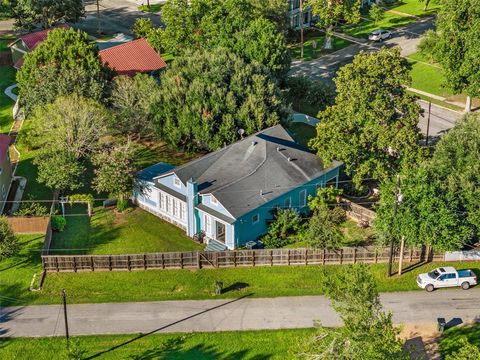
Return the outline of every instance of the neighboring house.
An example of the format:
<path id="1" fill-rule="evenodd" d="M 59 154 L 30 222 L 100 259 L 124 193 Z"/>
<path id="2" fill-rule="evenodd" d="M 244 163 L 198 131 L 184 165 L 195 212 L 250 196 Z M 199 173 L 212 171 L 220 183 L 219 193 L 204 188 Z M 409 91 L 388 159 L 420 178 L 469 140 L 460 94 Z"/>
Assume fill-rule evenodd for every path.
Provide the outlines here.
<path id="1" fill-rule="evenodd" d="M 124 75 L 133 76 L 138 73 L 154 73 L 163 69 L 167 66 L 165 61 L 163 59 L 148 43 L 145 39 L 139 39 L 115 46 L 99 51 L 99 55 L 103 64 L 108 66 L 116 71 L 120 75 Z"/>
<path id="2" fill-rule="evenodd" d="M 306 28 L 310 27 L 312 19 L 312 14 L 310 8 L 305 6 L 306 0 L 303 0 L 303 11 L 300 10 L 300 4 L 301 0 L 289 0 L 289 8 L 291 23 L 291 27 L 296 30 L 300 29 L 301 25 L 302 17 L 303 19 L 303 27 Z"/>
<path id="3" fill-rule="evenodd" d="M 38 45 L 46 39 L 50 31 L 56 28 L 63 28 L 67 29 L 70 27 L 67 25 L 62 25 L 60 26 L 31 33 L 19 37 L 19 38 L 9 45 L 12 53 L 12 58 L 14 66 L 17 70 L 23 65 L 24 57 L 29 52 L 34 50 Z"/>
<path id="4" fill-rule="evenodd" d="M 139 179 L 143 185 L 134 191 L 134 200 L 142 208 L 184 229 L 189 237 L 204 232 L 208 250 L 236 249 L 266 233 L 275 209 L 280 208 L 294 208 L 303 213 L 308 212 L 308 195 L 316 195 L 316 190 L 330 182 L 337 186 L 341 163 L 335 161 L 326 168 L 319 157 L 296 143 L 282 126 L 277 125 L 186 164 L 172 169 L 161 163 L 145 169 L 139 173 Z"/>
<path id="5" fill-rule="evenodd" d="M 0 213 L 3 212 L 10 188 L 12 180 L 12 167 L 9 154 L 9 148 L 11 139 L 8 135 L 0 134 Z"/>

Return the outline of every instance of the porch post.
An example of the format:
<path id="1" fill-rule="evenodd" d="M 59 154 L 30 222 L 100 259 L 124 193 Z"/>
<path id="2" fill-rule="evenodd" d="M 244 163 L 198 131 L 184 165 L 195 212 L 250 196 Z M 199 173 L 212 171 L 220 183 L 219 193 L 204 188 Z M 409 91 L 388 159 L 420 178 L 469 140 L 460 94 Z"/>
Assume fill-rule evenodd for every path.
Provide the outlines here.
<path id="1" fill-rule="evenodd" d="M 195 207 L 198 202 L 198 186 L 196 182 L 192 178 L 187 181 L 187 194 L 186 198 L 187 216 L 187 235 L 192 238 L 198 231 L 198 225 L 196 224 Z"/>

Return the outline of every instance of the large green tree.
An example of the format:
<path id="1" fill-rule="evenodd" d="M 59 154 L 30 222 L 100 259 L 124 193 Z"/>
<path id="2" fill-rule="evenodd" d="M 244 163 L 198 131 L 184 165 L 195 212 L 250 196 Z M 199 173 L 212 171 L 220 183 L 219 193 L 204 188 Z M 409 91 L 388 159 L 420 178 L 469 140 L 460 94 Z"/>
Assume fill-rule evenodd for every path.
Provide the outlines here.
<path id="1" fill-rule="evenodd" d="M 153 130 L 154 104 L 158 102 L 160 94 L 160 88 L 156 80 L 151 76 L 144 74 L 137 74 L 135 77 L 121 76 L 116 77 L 113 82 L 112 94 L 110 100 L 112 109 L 114 113 L 114 123 L 110 126 L 114 132 L 127 135 L 131 134 L 144 135 L 150 134 Z"/>
<path id="2" fill-rule="evenodd" d="M 410 359 L 409 355 L 402 350 L 402 341 L 398 338 L 399 330 L 392 325 L 392 314 L 383 312 L 378 291 L 375 284 L 375 280 L 368 266 L 363 264 L 349 265 L 342 269 L 337 276 L 329 281 L 328 296 L 332 302 L 332 306 L 340 316 L 344 325 L 337 330 L 320 327 L 319 332 L 312 341 L 307 353 L 307 358 L 331 360 L 383 360 L 387 359 L 394 360 L 405 360 Z"/>
<path id="3" fill-rule="evenodd" d="M 53 191 L 71 191 L 79 188 L 83 185 L 81 178 L 85 170 L 85 168 L 82 163 L 71 154 L 67 152 L 58 151 L 56 152 L 46 152 L 33 160 L 38 169 L 37 181 L 45 185 Z"/>
<path id="4" fill-rule="evenodd" d="M 30 29 L 39 24 L 44 28 L 49 28 L 58 23 L 72 22 L 73 23 L 78 22 L 81 18 L 85 16 L 85 6 L 83 0 L 12 0 L 11 6 L 16 22 L 16 27 L 24 29 Z"/>
<path id="5" fill-rule="evenodd" d="M 332 40 L 333 30 L 336 23 L 341 20 L 345 21 L 348 24 L 355 24 L 359 22 L 361 18 L 360 8 L 361 10 L 361 0 L 339 0 L 335 1 L 327 0 L 308 0 L 304 2 L 311 7 L 312 14 L 318 16 L 319 20 L 319 25 L 325 28 L 325 43 L 324 45 L 325 49 L 333 49 Z"/>
<path id="6" fill-rule="evenodd" d="M 47 153 L 64 152 L 70 154 L 75 159 L 88 158 L 98 147 L 100 139 L 107 134 L 108 126 L 111 122 L 109 112 L 99 103 L 94 100 L 83 98 L 76 94 L 65 97 L 59 97 L 53 103 L 41 108 L 36 109 L 31 119 L 33 128 L 31 136 L 37 137 L 37 146 Z"/>
<path id="7" fill-rule="evenodd" d="M 99 100 L 103 98 L 108 88 L 108 80 L 111 74 L 108 70 L 103 68 L 99 58 L 96 46 L 88 39 L 88 35 L 82 31 L 59 29 L 55 29 L 48 33 L 47 39 L 39 45 L 36 49 L 25 56 L 25 61 L 17 75 L 17 81 L 20 89 L 19 94 L 20 103 L 28 116 L 36 106 L 42 106 L 52 102 L 58 97 L 76 93 L 88 98 Z"/>
<path id="8" fill-rule="evenodd" d="M 446 80 L 446 85 L 452 89 L 456 94 L 465 93 L 467 96 L 467 100 L 465 110 L 470 112 L 471 106 L 471 97 L 480 96 L 480 43 L 479 39 L 480 27 L 480 0 L 441 0 L 442 7 L 438 15 L 436 23 L 437 27 L 436 47 L 435 52 L 437 60 L 444 68 Z"/>
<path id="9" fill-rule="evenodd" d="M 335 80 L 337 95 L 334 104 L 318 114 L 320 121 L 317 127 L 317 136 L 309 143 L 327 163 L 333 160 L 343 161 L 345 165 L 345 172 L 352 177 L 356 185 L 360 186 L 363 178 L 372 178 L 378 180 L 386 179 L 406 165 L 414 165 L 419 155 L 419 142 L 420 134 L 417 125 L 420 112 L 420 108 L 414 97 L 406 92 L 405 85 L 411 82 L 407 60 L 401 57 L 399 49 L 383 49 L 378 52 L 368 53 L 361 53 L 354 58 L 353 62 L 340 69 Z"/>
<path id="10" fill-rule="evenodd" d="M 138 21 L 134 29 L 137 36 L 144 36 L 159 51 L 164 51 L 177 55 L 196 49 L 210 50 L 221 46 L 242 57 L 248 62 L 260 62 L 269 68 L 278 77 L 284 77 L 288 71 L 290 64 L 289 52 L 287 48 L 284 33 L 278 29 L 283 26 L 272 21 L 271 16 L 282 17 L 282 10 L 274 10 L 269 17 L 263 16 L 271 8 L 277 9 L 272 3 L 256 4 L 250 0 L 168 0 L 162 8 L 162 20 L 165 24 L 165 28 L 155 28 L 146 21 Z"/>
<path id="11" fill-rule="evenodd" d="M 255 63 L 247 64 L 239 57 L 222 48 L 218 48 L 209 52 L 199 51 L 176 58 L 161 78 L 161 96 L 156 111 L 156 129 L 159 136 L 170 144 L 192 150 L 214 150 L 239 139 L 238 129 L 244 129 L 246 136 L 265 128 L 279 123 L 286 116 L 284 103 L 278 88 L 264 67 Z"/>

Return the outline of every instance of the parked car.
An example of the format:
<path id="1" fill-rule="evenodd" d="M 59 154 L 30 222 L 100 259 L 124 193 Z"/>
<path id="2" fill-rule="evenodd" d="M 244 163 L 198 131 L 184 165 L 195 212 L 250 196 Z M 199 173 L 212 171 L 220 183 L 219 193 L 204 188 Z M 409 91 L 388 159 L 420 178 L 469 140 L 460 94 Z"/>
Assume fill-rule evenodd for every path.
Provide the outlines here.
<path id="1" fill-rule="evenodd" d="M 417 278 L 417 285 L 421 288 L 429 292 L 430 292 L 437 288 L 452 287 L 461 286 L 464 291 L 477 284 L 477 277 L 472 270 L 457 270 L 453 267 L 440 267 L 430 272 L 421 274 Z"/>
<path id="2" fill-rule="evenodd" d="M 383 40 L 391 38 L 392 34 L 391 31 L 382 29 L 378 29 L 371 32 L 368 38 L 371 41 L 383 41 Z"/>

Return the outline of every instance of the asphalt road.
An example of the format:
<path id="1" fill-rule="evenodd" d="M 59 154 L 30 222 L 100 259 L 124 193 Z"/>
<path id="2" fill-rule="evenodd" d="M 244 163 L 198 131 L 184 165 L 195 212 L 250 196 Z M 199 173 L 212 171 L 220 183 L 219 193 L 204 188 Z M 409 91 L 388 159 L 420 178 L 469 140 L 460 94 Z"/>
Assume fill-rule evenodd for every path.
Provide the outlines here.
<path id="1" fill-rule="evenodd" d="M 247 297 L 231 300 L 174 301 L 139 303 L 83 304 L 68 305 L 68 317 L 70 334 L 78 335 L 97 334 L 111 334 L 183 332 L 299 328 L 313 327 L 316 320 L 326 326 L 333 327 L 341 325 L 341 321 L 330 305 L 329 301 L 322 296 L 287 297 L 254 299 Z M 480 315 L 480 288 L 467 290 L 438 290 L 432 293 L 421 291 L 381 294 L 381 300 L 385 310 L 393 312 L 395 324 L 434 324 L 440 316 L 455 323 L 472 321 Z M 62 305 L 40 305 L 38 306 L 14 307 L 3 308 L 0 315 L 0 337 L 18 337 L 59 336 L 65 333 Z"/>
<path id="2" fill-rule="evenodd" d="M 439 137 L 445 133 L 454 126 L 457 121 L 462 118 L 463 114 L 449 109 L 432 104 L 430 114 L 430 124 L 428 127 L 428 121 L 429 105 L 427 101 L 419 100 L 418 102 L 424 111 L 420 117 L 419 126 L 423 134 L 427 134 L 427 127 L 428 129 L 428 134 L 429 142 L 438 140 Z"/>

